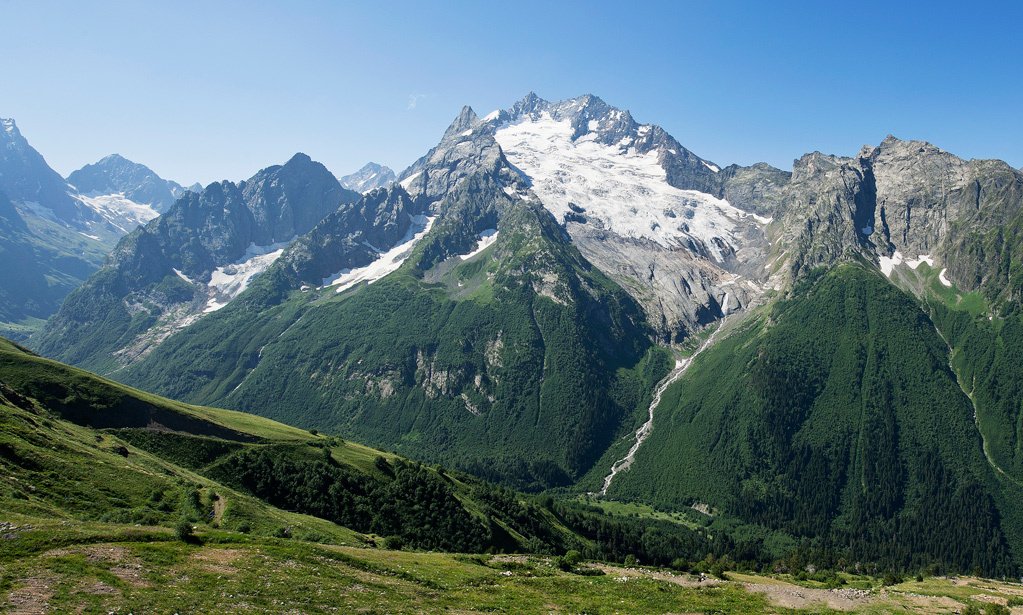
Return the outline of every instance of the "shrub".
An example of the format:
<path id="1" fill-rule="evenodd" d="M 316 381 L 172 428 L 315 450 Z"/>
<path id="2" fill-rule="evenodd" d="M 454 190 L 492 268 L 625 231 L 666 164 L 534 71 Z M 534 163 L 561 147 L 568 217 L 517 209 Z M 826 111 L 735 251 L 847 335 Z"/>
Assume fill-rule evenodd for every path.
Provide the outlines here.
<path id="1" fill-rule="evenodd" d="M 193 537 L 193 528 L 190 522 L 185 519 L 180 519 L 174 527 L 176 537 L 185 542 L 190 542 Z"/>

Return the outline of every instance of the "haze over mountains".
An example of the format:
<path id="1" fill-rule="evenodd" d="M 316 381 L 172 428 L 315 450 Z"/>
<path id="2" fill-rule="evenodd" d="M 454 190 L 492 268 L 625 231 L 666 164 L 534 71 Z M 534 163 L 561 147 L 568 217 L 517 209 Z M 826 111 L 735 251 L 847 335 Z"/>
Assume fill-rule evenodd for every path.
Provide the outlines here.
<path id="1" fill-rule="evenodd" d="M 807 153 L 788 172 L 763 164 L 741 167 L 704 160 L 656 125 L 642 124 L 592 95 L 552 103 L 530 94 L 510 108 L 481 117 L 466 106 L 429 152 L 395 177 L 373 163 L 341 180 L 302 153 L 241 183 L 218 182 L 168 202 L 182 188 L 114 155 L 69 176 L 78 191 L 43 168 L 42 158 L 16 137 L 21 172 L 4 169 L 0 189 L 15 193 L 0 209 L 6 241 L 27 241 L 30 214 L 79 235 L 136 217 L 100 268 L 70 294 L 30 344 L 43 354 L 188 403 L 227 407 L 349 437 L 528 490 L 597 491 L 648 418 L 653 426 L 629 470 L 616 475 L 606 494 L 673 508 L 699 506 L 738 523 L 754 552 L 776 542 L 845 549 L 850 557 L 914 566 L 936 561 L 1012 572 L 1023 562 L 1023 515 L 1018 508 L 1023 472 L 1023 391 L 1016 384 L 1023 354 L 1022 173 L 999 160 L 964 160 L 924 142 L 887 138 L 852 157 Z M 716 339 L 651 409 L 652 391 L 712 328 Z"/>

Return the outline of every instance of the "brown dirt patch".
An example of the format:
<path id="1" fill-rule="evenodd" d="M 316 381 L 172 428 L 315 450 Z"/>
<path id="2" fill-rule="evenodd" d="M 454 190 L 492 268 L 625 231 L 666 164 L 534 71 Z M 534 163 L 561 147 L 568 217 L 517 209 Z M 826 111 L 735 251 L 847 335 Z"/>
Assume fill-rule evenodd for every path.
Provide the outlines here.
<path id="1" fill-rule="evenodd" d="M 719 580 L 704 576 L 696 576 L 674 573 L 666 571 L 658 571 L 593 563 L 586 566 L 602 570 L 608 576 L 617 580 L 624 581 L 634 578 L 642 578 L 659 580 L 686 587 L 714 586 L 720 584 Z"/>
<path id="2" fill-rule="evenodd" d="M 237 549 L 203 549 L 192 557 L 199 565 L 205 571 L 217 574 L 228 575 L 233 575 L 238 573 L 238 567 L 233 565 L 236 561 L 244 555 L 245 551 Z"/>
<path id="3" fill-rule="evenodd" d="M 14 590 L 8 595 L 7 606 L 9 615 L 43 615 L 48 613 L 48 604 L 58 580 L 51 576 L 34 576 L 23 580 L 23 587 Z"/>
<path id="4" fill-rule="evenodd" d="M 876 601 L 875 597 L 863 590 L 849 589 L 836 589 L 832 590 L 816 589 L 810 589 L 792 585 L 774 584 L 744 584 L 748 592 L 765 594 L 770 602 L 777 606 L 795 609 L 804 609 L 823 604 L 832 609 L 847 611 L 852 611 Z"/>

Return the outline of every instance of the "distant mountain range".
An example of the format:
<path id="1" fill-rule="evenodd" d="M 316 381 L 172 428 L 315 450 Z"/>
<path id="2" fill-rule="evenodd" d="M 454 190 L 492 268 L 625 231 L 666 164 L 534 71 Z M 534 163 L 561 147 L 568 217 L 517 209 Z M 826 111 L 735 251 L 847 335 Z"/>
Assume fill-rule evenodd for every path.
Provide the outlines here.
<path id="1" fill-rule="evenodd" d="M 44 354 L 176 399 L 243 410 L 303 427 L 327 430 L 525 489 L 594 492 L 676 509 L 694 506 L 720 520 L 755 553 L 778 543 L 833 550 L 850 560 L 908 569 L 933 563 L 1012 573 L 1023 563 L 1022 389 L 1015 384 L 1023 367 L 1023 246 L 1023 174 L 1001 161 L 960 159 L 927 143 L 888 138 L 850 158 L 808 153 L 787 172 L 765 164 L 720 166 L 689 151 L 669 134 L 589 95 L 555 103 L 533 95 L 482 118 L 466 106 L 433 148 L 385 187 L 366 188 L 378 169 L 366 166 L 347 190 L 325 168 L 302 155 L 238 184 L 223 182 L 183 196 L 164 213 L 122 238 L 103 267 L 70 295 L 31 344 Z M 606 477 L 626 457 L 629 468 Z"/>
<path id="2" fill-rule="evenodd" d="M 15 339 L 23 339 L 38 328 L 42 320 L 53 314 L 66 294 L 78 286 L 97 269 L 120 238 L 141 224 L 156 217 L 187 191 L 176 183 L 163 180 L 148 168 L 114 154 L 75 172 L 66 180 L 48 166 L 44 159 L 21 134 L 13 119 L 0 119 L 0 203 L 0 215 L 8 224 L 0 233 L 0 250 L 9 255 L 10 267 L 0 274 L 0 333 Z"/>

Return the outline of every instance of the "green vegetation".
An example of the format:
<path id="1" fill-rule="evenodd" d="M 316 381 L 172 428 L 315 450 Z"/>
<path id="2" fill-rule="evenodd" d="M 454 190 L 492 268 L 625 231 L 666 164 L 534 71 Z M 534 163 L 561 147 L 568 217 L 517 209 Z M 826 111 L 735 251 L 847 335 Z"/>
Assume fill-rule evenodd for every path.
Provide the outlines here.
<path id="1" fill-rule="evenodd" d="M 940 563 L 944 568 L 1016 574 L 1023 539 L 1013 501 L 1019 502 L 1019 488 L 1001 483 L 987 463 L 973 421 L 973 409 L 947 365 L 947 351 L 932 322 L 914 300 L 874 273 L 850 264 L 829 272 L 815 271 L 773 308 L 700 356 L 691 370 L 663 396 L 652 435 L 639 451 L 633 468 L 615 480 L 611 495 L 678 508 L 701 502 L 723 512 L 719 525 L 743 544 L 738 550 L 758 560 L 770 557 L 771 530 L 793 536 L 819 568 L 833 568 L 838 557 L 894 571 Z M 728 517 L 739 522 L 727 529 Z"/>
<path id="2" fill-rule="evenodd" d="M 626 293 L 593 268 L 562 238 L 562 232 L 537 205 L 509 199 L 495 179 L 483 174 L 472 178 L 449 199 L 445 216 L 399 271 L 377 282 L 338 294 L 330 290 L 295 291 L 302 283 L 284 258 L 231 304 L 168 339 L 141 362 L 115 375 L 136 386 L 195 403 L 223 405 L 303 427 L 337 434 L 464 471 L 520 489 L 533 491 L 571 484 L 590 470 L 613 442 L 638 424 L 655 383 L 669 370 L 669 353 L 651 345 L 639 308 Z M 473 247 L 465 228 L 492 227 L 500 222 L 502 231 L 495 245 L 472 261 L 450 256 Z"/>

